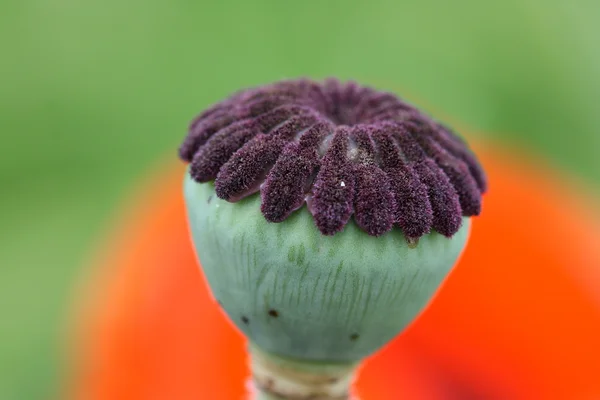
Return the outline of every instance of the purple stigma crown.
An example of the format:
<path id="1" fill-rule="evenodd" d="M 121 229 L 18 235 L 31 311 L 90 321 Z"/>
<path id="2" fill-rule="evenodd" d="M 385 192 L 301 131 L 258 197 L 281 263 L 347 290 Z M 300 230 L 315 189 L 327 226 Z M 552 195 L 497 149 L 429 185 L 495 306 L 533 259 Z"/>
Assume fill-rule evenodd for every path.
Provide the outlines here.
<path id="1" fill-rule="evenodd" d="M 325 235 L 332 235 L 342 230 L 353 215 L 358 226 L 370 235 L 378 236 L 390 231 L 396 224 L 408 239 L 417 239 L 432 229 L 450 238 L 461 228 L 462 216 L 477 216 L 481 210 L 481 196 L 486 190 L 486 177 L 478 161 L 465 142 L 448 128 L 425 115 L 393 94 L 379 91 L 350 82 L 328 79 L 321 83 L 306 79 L 279 82 L 239 92 L 203 112 L 191 123 L 188 134 L 179 150 L 180 157 L 190 164 L 190 176 L 197 182 L 215 181 L 215 190 L 218 197 L 233 202 L 260 191 L 262 213 L 269 222 L 281 222 L 306 203 L 320 232 Z"/>

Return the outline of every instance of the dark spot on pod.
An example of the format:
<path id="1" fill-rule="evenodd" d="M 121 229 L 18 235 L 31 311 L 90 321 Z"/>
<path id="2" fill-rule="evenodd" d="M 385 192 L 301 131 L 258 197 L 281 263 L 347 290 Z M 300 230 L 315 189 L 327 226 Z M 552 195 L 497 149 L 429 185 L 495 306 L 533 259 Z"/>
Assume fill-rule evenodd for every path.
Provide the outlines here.
<path id="1" fill-rule="evenodd" d="M 274 309 L 270 309 L 268 312 L 268 315 L 274 318 L 277 318 L 279 315 L 278 311 Z"/>
<path id="2" fill-rule="evenodd" d="M 405 239 L 409 248 L 412 249 L 416 248 L 418 245 L 419 239 L 410 237 L 407 236 Z"/>
<path id="3" fill-rule="evenodd" d="M 271 378 L 267 378 L 264 385 L 264 388 L 268 390 L 272 390 L 274 386 L 274 380 Z"/>
<path id="4" fill-rule="evenodd" d="M 246 316 L 242 316 L 241 319 L 244 324 L 248 325 L 249 323 L 249 318 Z"/>
<path id="5" fill-rule="evenodd" d="M 359 339 L 359 337 L 360 337 L 358 333 L 354 333 L 350 335 L 350 339 L 351 341 L 355 341 Z"/>

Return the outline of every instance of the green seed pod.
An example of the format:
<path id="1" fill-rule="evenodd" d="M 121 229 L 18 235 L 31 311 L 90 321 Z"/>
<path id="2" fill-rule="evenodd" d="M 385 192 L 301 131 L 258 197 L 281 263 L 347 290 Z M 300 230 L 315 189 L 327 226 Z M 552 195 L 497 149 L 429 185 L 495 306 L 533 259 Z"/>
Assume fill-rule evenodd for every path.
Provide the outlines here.
<path id="1" fill-rule="evenodd" d="M 394 230 L 379 237 L 369 236 L 354 223 L 348 223 L 343 231 L 333 236 L 324 236 L 316 228 L 307 208 L 300 209 L 281 224 L 268 223 L 259 212 L 260 196 L 254 195 L 233 204 L 216 197 L 213 184 L 199 185 L 188 177 L 185 186 L 185 195 L 194 245 L 213 294 L 233 322 L 252 342 L 265 351 L 286 357 L 324 361 L 357 361 L 379 349 L 406 327 L 422 311 L 447 275 L 464 247 L 468 233 L 468 220 L 450 240 L 435 232 L 422 236 L 416 246 L 410 246 L 400 230 Z"/>
<path id="2" fill-rule="evenodd" d="M 204 112 L 194 121 L 180 151 L 180 157 L 191 164 L 185 180 L 185 198 L 194 246 L 213 294 L 234 324 L 251 340 L 253 378 L 263 399 L 347 399 L 353 369 L 363 358 L 378 350 L 411 323 L 431 300 L 466 245 L 471 216 L 481 213 L 481 195 L 486 189 L 486 178 L 474 155 L 454 133 L 391 94 L 330 79 L 321 84 L 307 80 L 282 82 L 238 93 Z"/>

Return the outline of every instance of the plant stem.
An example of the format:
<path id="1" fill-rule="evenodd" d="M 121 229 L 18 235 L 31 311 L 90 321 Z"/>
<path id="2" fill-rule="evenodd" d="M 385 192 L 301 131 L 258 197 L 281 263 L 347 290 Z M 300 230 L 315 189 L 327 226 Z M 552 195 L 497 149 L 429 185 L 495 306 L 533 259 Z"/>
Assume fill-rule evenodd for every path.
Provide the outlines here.
<path id="1" fill-rule="evenodd" d="M 350 387 L 354 377 L 357 363 L 329 363 L 285 358 L 267 353 L 254 346 L 250 346 L 250 363 L 255 391 L 253 400 L 351 400 Z"/>

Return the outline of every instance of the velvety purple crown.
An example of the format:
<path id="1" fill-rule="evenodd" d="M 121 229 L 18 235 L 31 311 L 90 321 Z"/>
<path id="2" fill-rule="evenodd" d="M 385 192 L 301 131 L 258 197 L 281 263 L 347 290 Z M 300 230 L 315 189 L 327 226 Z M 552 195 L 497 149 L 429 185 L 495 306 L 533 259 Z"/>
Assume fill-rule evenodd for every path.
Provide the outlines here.
<path id="1" fill-rule="evenodd" d="M 398 226 L 408 239 L 416 239 L 433 229 L 449 238 L 460 229 L 463 216 L 479 215 L 481 208 L 481 195 L 486 189 L 486 177 L 476 158 L 464 142 L 448 128 L 434 121 L 393 94 L 382 92 L 350 82 L 343 83 L 331 78 L 322 83 L 302 79 L 276 83 L 239 92 L 206 110 L 191 123 L 189 133 L 179 151 L 181 159 L 191 163 L 190 174 L 198 182 L 215 181 L 216 195 L 232 203 L 260 190 L 262 200 L 261 211 L 268 221 L 281 222 L 306 202 L 319 230 L 326 235 L 332 235 L 343 229 L 353 215 L 356 223 L 370 235 L 379 236 Z"/>

